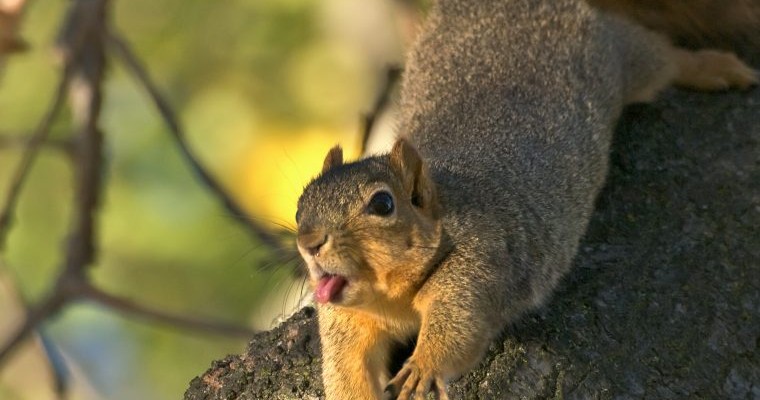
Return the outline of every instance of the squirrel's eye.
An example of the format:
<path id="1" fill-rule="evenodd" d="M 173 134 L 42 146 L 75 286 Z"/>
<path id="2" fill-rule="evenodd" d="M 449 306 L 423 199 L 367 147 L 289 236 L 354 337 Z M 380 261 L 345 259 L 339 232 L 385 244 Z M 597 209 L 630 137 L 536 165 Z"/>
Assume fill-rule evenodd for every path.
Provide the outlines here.
<path id="1" fill-rule="evenodd" d="M 393 198 L 390 193 L 384 191 L 380 191 L 372 196 L 367 206 L 367 210 L 370 214 L 382 216 L 386 216 L 391 214 L 393 212 L 394 208 Z"/>
<path id="2" fill-rule="evenodd" d="M 301 210 L 299 209 L 296 211 L 295 218 L 296 223 L 298 223 L 300 219 L 301 214 Z"/>

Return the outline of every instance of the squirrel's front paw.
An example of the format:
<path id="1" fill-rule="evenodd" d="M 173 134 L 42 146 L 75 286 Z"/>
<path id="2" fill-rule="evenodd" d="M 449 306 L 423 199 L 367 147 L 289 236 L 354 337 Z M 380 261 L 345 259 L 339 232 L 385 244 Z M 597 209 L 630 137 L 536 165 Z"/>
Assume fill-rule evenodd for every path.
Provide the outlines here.
<path id="1" fill-rule="evenodd" d="M 424 400 L 428 392 L 432 391 L 438 400 L 448 400 L 445 383 L 440 374 L 430 368 L 424 368 L 412 359 L 408 359 L 402 368 L 388 384 L 385 389 L 384 393 L 383 400 L 408 400 L 413 398 L 416 400 Z"/>

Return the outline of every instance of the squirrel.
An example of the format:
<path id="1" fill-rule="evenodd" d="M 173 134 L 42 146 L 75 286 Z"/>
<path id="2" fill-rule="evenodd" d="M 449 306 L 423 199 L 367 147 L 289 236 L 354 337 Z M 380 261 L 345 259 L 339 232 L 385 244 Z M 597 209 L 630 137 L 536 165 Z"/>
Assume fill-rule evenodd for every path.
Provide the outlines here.
<path id="1" fill-rule="evenodd" d="M 714 50 L 693 51 L 674 47 L 662 36 L 617 15 L 594 9 L 582 0 L 440 0 L 434 4 L 408 59 L 401 90 L 399 136 L 389 153 L 345 164 L 339 145 L 328 151 L 321 174 L 306 186 L 297 204 L 297 247 L 306 264 L 317 305 L 323 360 L 323 380 L 327 399 L 423 399 L 431 391 L 440 399 L 447 399 L 446 383 L 477 365 L 491 342 L 507 324 L 543 303 L 569 269 L 606 176 L 613 129 L 626 103 L 649 101 L 670 84 L 702 90 L 744 89 L 758 82 L 758 74 L 731 53 Z M 390 370 L 395 346 L 415 341 L 414 350 L 397 373 Z"/>

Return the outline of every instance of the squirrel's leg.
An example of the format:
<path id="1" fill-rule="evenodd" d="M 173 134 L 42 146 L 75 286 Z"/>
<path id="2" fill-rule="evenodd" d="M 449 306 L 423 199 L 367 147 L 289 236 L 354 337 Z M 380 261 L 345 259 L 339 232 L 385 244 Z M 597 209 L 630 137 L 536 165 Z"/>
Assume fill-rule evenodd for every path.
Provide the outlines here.
<path id="1" fill-rule="evenodd" d="M 758 72 L 753 69 L 740 60 L 734 53 L 710 49 L 692 51 L 680 48 L 674 48 L 672 56 L 678 71 L 674 81 L 675 85 L 687 88 L 705 91 L 723 90 L 733 88 L 746 89 L 758 83 Z"/>
<path id="2" fill-rule="evenodd" d="M 457 274 L 457 269 L 452 268 L 448 271 L 442 271 L 445 265 L 433 276 L 418 293 L 414 301 L 414 305 L 421 315 L 421 325 L 414 351 L 402 368 L 388 384 L 385 390 L 384 399 L 408 400 L 412 398 L 424 399 L 429 391 L 435 392 L 437 400 L 448 399 L 445 382 L 460 375 L 471 368 L 481 360 L 489 345 L 504 325 L 500 306 L 492 303 L 499 297 L 499 280 L 481 279 L 484 275 L 493 277 L 493 272 L 479 273 L 479 271 L 488 271 L 488 267 L 480 268 L 471 264 L 466 268 L 467 274 Z M 478 287 L 478 291 L 473 291 L 472 287 Z M 494 287 L 486 287 L 492 282 Z"/>
<path id="3" fill-rule="evenodd" d="M 326 400 L 341 400 L 345 399 L 372 400 L 379 398 L 384 383 L 388 378 L 387 367 L 391 341 L 370 316 L 362 314 L 354 310 L 327 305 L 320 307 L 318 315 L 323 360 L 322 371 Z"/>
<path id="4" fill-rule="evenodd" d="M 671 46 L 667 50 L 666 62 L 662 67 L 659 74 L 653 75 L 649 82 L 641 87 L 629 98 L 627 102 L 648 102 L 653 100 L 659 92 L 671 84 L 683 88 L 702 91 L 717 91 L 735 88 L 745 90 L 758 83 L 759 73 L 739 59 L 734 53 L 711 49 L 704 49 L 695 51 Z"/>
<path id="5" fill-rule="evenodd" d="M 746 89 L 758 83 L 758 73 L 736 57 L 734 53 L 710 49 L 693 51 L 673 46 L 665 37 L 636 24 L 612 15 L 601 14 L 600 19 L 614 38 L 622 64 L 625 103 L 644 102 L 652 101 L 660 91 L 672 84 L 685 88 L 706 91 L 724 90 L 731 88 Z"/>
<path id="6" fill-rule="evenodd" d="M 415 350 L 386 388 L 384 399 L 408 400 L 412 398 L 417 399 L 425 399 L 428 392 L 433 391 L 439 400 L 447 400 L 446 382 L 472 367 L 481 359 L 496 332 L 494 326 L 500 324 L 488 319 L 480 306 L 470 304 L 470 308 L 444 298 L 431 301 L 430 307 L 424 315 Z"/>

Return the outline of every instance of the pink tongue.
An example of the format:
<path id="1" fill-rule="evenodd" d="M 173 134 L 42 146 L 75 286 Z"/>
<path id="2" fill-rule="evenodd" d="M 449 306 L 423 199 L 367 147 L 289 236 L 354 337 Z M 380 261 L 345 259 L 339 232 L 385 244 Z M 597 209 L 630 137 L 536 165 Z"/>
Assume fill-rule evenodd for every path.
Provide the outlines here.
<path id="1" fill-rule="evenodd" d="M 318 283 L 315 293 L 316 301 L 322 304 L 326 303 L 334 299 L 341 291 L 346 283 L 346 279 L 341 276 L 337 275 L 329 275 L 321 278 Z"/>

